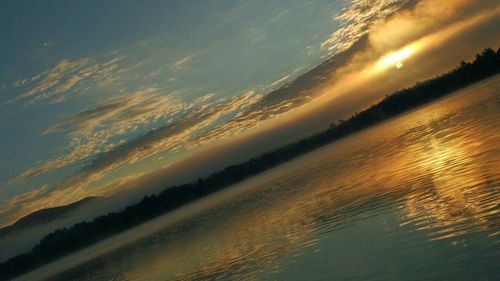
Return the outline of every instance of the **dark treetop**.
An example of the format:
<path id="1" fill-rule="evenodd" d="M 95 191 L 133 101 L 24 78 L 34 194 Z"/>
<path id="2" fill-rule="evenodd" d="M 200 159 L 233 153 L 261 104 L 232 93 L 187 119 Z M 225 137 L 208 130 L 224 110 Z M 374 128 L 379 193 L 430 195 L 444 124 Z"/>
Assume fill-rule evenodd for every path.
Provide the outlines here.
<path id="1" fill-rule="evenodd" d="M 16 256 L 0 264 L 0 280 L 6 280 L 20 275 L 74 251 L 78 250 L 172 210 L 274 167 L 319 147 L 412 109 L 471 84 L 498 73 L 500 69 L 500 49 L 496 52 L 489 48 L 478 54 L 472 63 L 462 62 L 460 66 L 447 73 L 399 91 L 387 96 L 378 103 L 365 110 L 355 114 L 347 120 L 340 120 L 336 123 L 331 124 L 328 129 L 320 133 L 249 160 L 243 163 L 228 167 L 205 178 L 189 184 L 180 185 L 169 187 L 158 194 L 144 197 L 139 203 L 127 207 L 121 211 L 100 216 L 89 222 L 81 222 L 70 227 L 58 230 L 44 237 L 30 252 Z"/>

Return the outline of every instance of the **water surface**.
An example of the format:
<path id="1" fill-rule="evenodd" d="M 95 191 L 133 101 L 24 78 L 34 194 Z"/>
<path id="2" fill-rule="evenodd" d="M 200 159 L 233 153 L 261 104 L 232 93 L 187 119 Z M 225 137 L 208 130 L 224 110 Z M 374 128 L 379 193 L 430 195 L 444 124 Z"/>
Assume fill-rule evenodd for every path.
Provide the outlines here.
<path id="1" fill-rule="evenodd" d="M 499 223 L 500 181 L 500 75 L 395 119 L 322 148 L 254 178 L 167 215 L 22 277 L 21 279 L 71 280 L 498 280 L 500 273 Z"/>

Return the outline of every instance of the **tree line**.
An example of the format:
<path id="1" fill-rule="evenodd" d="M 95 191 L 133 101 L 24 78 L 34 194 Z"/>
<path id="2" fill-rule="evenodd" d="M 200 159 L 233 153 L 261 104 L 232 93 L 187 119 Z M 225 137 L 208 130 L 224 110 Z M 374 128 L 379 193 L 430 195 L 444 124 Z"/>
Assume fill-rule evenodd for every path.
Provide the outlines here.
<path id="1" fill-rule="evenodd" d="M 182 206 L 283 163 L 322 146 L 417 107 L 471 84 L 499 73 L 500 67 L 500 49 L 495 52 L 490 47 L 483 51 L 471 62 L 461 62 L 460 66 L 447 73 L 417 84 L 411 87 L 394 92 L 367 109 L 353 115 L 348 119 L 333 123 L 325 131 L 236 165 L 230 166 L 207 177 L 188 184 L 178 185 L 167 188 L 158 194 L 146 196 L 138 203 L 127 207 L 120 211 L 100 216 L 91 221 L 80 222 L 70 227 L 57 230 L 45 236 L 31 251 L 12 258 L 0 264 L 0 279 L 5 280 L 20 275 L 72 252 L 78 250 L 172 210 Z"/>

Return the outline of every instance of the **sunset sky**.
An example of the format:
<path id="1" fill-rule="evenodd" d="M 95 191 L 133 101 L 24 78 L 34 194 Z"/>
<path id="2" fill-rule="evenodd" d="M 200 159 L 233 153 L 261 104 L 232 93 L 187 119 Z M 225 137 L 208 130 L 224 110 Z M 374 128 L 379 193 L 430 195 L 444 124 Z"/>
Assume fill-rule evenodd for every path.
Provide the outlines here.
<path id="1" fill-rule="evenodd" d="M 0 170 L 0 226 L 5 226 L 36 210 L 70 203 L 91 196 L 111 196 L 128 189 L 142 195 L 173 183 L 194 180 L 226 166 L 249 158 L 325 128 L 331 123 L 371 104 L 393 91 L 449 70 L 487 47 L 499 48 L 500 4 L 495 0 L 300 0 L 266 1 L 47 1 L 1 1 L 0 6 Z M 323 61 L 321 77 L 306 74 Z"/>

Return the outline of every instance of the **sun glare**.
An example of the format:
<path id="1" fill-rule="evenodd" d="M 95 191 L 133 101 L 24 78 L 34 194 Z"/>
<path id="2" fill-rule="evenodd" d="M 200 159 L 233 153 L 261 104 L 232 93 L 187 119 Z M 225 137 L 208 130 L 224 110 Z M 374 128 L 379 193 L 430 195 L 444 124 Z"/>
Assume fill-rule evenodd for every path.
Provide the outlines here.
<path id="1" fill-rule="evenodd" d="M 416 51 L 413 47 L 408 46 L 404 48 L 386 55 L 379 60 L 376 65 L 378 69 L 385 69 L 393 66 L 398 69 L 402 68 L 404 66 L 403 61 L 410 56 Z"/>

